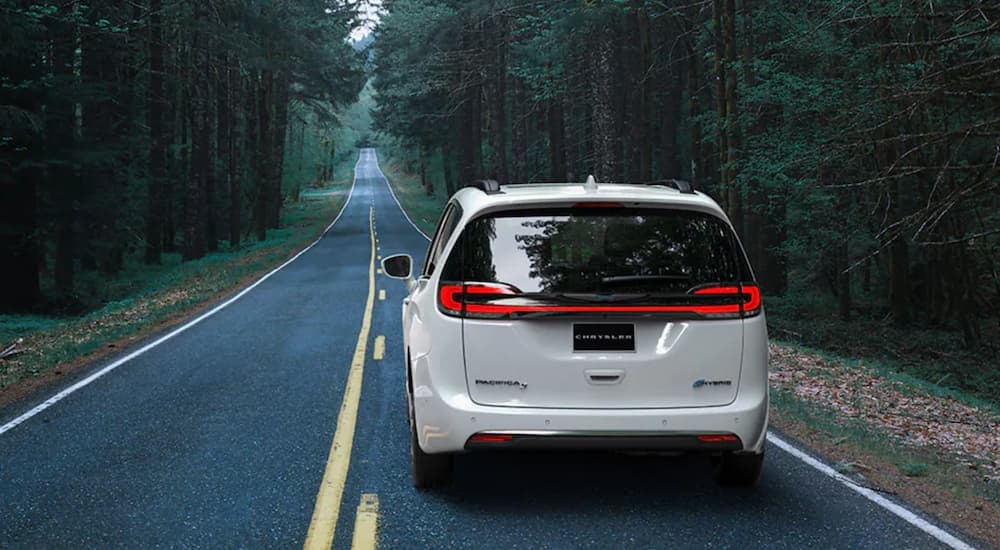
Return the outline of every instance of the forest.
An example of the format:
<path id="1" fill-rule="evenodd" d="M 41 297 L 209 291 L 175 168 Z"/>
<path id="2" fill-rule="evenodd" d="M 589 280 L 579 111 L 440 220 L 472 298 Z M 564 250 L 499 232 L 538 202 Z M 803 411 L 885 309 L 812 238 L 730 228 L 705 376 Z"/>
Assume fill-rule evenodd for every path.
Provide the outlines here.
<path id="1" fill-rule="evenodd" d="M 982 388 L 997 372 L 1000 226 L 1000 4 L 975 0 L 807 0 L 792 2 L 773 0 L 562 0 L 549 2 L 429 0 L 390 0 L 375 42 L 376 128 L 402 149 L 428 193 L 446 196 L 465 181 L 488 176 L 503 182 L 581 181 L 592 173 L 601 181 L 630 182 L 683 178 L 718 201 L 736 225 L 766 296 L 773 335 L 848 351 L 867 340 L 873 349 L 903 349 L 937 360 L 963 354 L 966 360 L 952 380 Z"/>
<path id="2" fill-rule="evenodd" d="M 364 145 L 378 145 L 380 156 L 401 159 L 436 205 L 471 179 L 493 178 L 503 182 L 581 181 L 591 174 L 608 183 L 683 178 L 718 201 L 734 222 L 765 294 L 772 335 L 839 352 L 927 365 L 923 378 L 1000 398 L 1000 208 L 1000 5 L 982 0 L 567 0 L 385 0 L 377 3 L 342 0 L 62 0 L 0 0 L 0 282 L 0 314 L 75 315 L 100 306 L 87 281 L 112 279 L 128 266 L 190 260 L 266 239 L 302 189 L 332 181 L 334 167 Z M 348 105 L 355 119 L 373 119 L 370 133 L 345 139 L 339 132 Z M 349 37 L 369 13 L 362 6 L 381 6 L 375 31 L 356 42 Z"/>
<path id="3" fill-rule="evenodd" d="M 347 38 L 359 19 L 358 6 L 334 0 L 241 1 L 237 0 L 65 0 L 57 2 L 0 0 L 0 266 L 0 312 L 71 314 L 92 307 L 93 298 L 79 281 L 84 277 L 113 278 L 130 262 L 158 265 L 166 254 L 178 254 L 187 262 L 223 248 L 236 249 L 247 239 L 263 240 L 280 225 L 282 207 L 305 185 L 331 180 L 335 155 L 353 154 L 354 143 L 335 143 L 336 111 L 355 100 L 365 81 L 364 56 Z"/>

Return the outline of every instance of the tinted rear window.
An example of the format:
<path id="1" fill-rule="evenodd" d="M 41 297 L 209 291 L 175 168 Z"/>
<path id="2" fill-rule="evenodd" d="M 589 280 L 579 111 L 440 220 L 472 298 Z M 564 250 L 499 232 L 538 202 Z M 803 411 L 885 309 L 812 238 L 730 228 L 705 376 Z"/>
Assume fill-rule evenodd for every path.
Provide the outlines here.
<path id="1" fill-rule="evenodd" d="M 476 219 L 466 226 L 442 273 L 443 280 L 493 282 L 510 285 L 522 292 L 564 293 L 685 293 L 701 285 L 749 280 L 749 270 L 730 228 L 716 217 L 695 212 L 661 209 L 596 208 L 592 209 L 556 209 L 504 212 Z"/>

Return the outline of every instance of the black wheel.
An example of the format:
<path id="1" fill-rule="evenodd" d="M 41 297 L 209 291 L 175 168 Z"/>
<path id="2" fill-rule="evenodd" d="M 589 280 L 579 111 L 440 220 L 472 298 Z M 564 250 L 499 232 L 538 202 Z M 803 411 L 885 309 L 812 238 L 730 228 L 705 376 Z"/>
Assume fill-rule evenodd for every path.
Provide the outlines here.
<path id="1" fill-rule="evenodd" d="M 414 486 L 419 489 L 426 489 L 450 484 L 452 478 L 453 464 L 454 459 L 453 454 L 448 453 L 440 454 L 427 454 L 419 446 L 416 433 L 416 424 L 411 416 L 411 458 L 412 478 Z"/>
<path id="2" fill-rule="evenodd" d="M 764 452 L 757 454 L 748 454 L 726 453 L 719 457 L 714 457 L 713 477 L 721 485 L 731 487 L 752 487 L 756 485 L 761 475 L 764 457 Z"/>

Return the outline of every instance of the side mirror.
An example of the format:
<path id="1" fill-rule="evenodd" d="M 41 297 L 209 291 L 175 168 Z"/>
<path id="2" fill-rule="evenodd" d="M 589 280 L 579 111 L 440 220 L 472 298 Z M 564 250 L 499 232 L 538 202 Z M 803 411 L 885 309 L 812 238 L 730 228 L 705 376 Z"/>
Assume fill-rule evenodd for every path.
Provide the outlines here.
<path id="1" fill-rule="evenodd" d="M 396 279 L 407 280 L 411 277 L 412 271 L 412 259 L 410 255 L 406 254 L 398 254 L 384 258 L 381 262 L 383 272 L 389 277 Z"/>

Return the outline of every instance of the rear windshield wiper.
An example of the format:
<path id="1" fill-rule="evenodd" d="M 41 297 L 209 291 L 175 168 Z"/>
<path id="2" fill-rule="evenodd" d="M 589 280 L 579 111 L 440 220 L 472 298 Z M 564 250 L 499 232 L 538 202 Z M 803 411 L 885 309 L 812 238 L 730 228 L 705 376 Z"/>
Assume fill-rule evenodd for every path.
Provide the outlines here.
<path id="1" fill-rule="evenodd" d="M 556 295 L 562 299 L 591 303 L 628 303 L 644 301 L 657 297 L 657 295 L 649 293 L 633 293 L 611 294 L 589 293 L 561 293 Z"/>
<path id="2" fill-rule="evenodd" d="M 651 275 L 630 275 L 602 277 L 600 281 L 603 284 L 624 284 L 641 282 L 674 281 L 683 281 L 690 280 L 690 275 L 678 273 L 679 274 Z"/>

